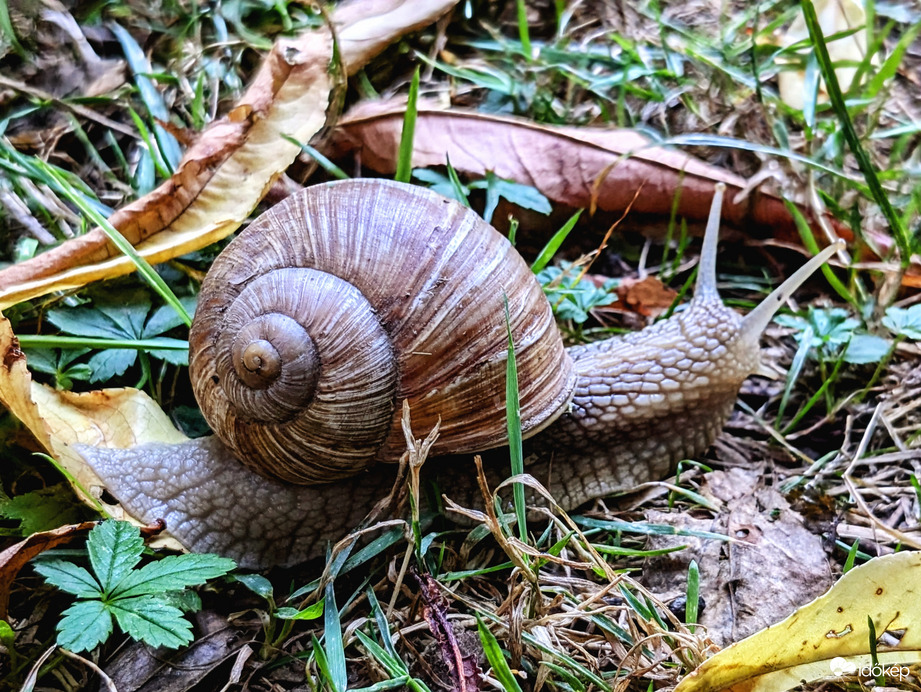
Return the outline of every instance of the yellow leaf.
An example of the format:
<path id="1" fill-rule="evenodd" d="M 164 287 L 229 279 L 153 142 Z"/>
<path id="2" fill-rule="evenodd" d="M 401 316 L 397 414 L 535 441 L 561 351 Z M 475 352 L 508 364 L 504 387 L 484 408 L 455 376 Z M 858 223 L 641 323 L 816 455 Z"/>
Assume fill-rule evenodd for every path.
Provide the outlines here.
<path id="1" fill-rule="evenodd" d="M 921 552 L 904 552 L 874 559 L 844 575 L 828 592 L 796 611 L 786 619 L 728 647 L 705 662 L 678 685 L 675 692 L 715 692 L 719 690 L 738 692 L 770 692 L 788 689 L 807 681 L 854 672 L 866 678 L 874 677 L 878 671 L 871 670 L 868 617 L 872 618 L 878 638 L 885 631 L 902 634 L 895 646 L 878 645 L 878 660 L 889 680 L 905 673 L 904 663 L 921 661 L 921 610 L 917 606 L 921 597 Z"/>
<path id="2" fill-rule="evenodd" d="M 0 402 L 28 428 L 45 449 L 72 478 L 79 494 L 92 503 L 99 503 L 103 485 L 93 470 L 72 447 L 79 444 L 122 449 L 151 442 L 177 443 L 188 439 L 172 423 L 155 402 L 143 392 L 130 388 L 106 389 L 83 393 L 58 391 L 33 381 L 26 365 L 26 359 L 7 319 L 0 314 Z M 115 518 L 130 519 L 119 507 L 105 506 L 106 510 Z M 177 542 L 162 541 L 158 545 L 181 549 Z"/>
<path id="3" fill-rule="evenodd" d="M 378 0 L 342 6 L 331 19 L 339 31 L 339 54 L 335 60 L 332 33 L 327 27 L 277 41 L 242 98 L 228 114 L 210 124 L 184 156 L 175 174 L 146 196 L 118 210 L 109 220 L 151 265 L 197 250 L 228 236 L 242 224 L 277 179 L 297 157 L 301 148 L 285 137 L 306 143 L 323 130 L 338 108 L 337 88 L 344 81 L 339 72 L 353 73 L 390 43 L 412 30 L 427 25 L 449 10 L 458 0 Z M 116 251 L 99 228 L 32 259 L 0 271 L 0 309 L 55 291 L 74 289 L 94 281 L 134 272 L 134 264 Z"/>

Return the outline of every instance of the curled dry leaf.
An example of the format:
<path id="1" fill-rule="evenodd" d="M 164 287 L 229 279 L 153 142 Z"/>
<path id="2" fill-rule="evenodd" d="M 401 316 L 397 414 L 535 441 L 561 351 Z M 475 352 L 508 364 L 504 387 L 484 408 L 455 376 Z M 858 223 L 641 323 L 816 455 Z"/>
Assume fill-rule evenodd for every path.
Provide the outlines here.
<path id="1" fill-rule="evenodd" d="M 151 442 L 174 444 L 188 440 L 174 426 L 158 405 L 143 392 L 130 388 L 106 389 L 83 393 L 59 391 L 33 381 L 26 365 L 26 359 L 8 321 L 0 315 L 0 402 L 29 429 L 39 442 L 72 478 L 77 492 L 93 503 L 99 502 L 103 484 L 72 446 L 79 444 L 108 449 L 122 449 Z M 181 549 L 178 543 L 165 536 L 157 539 L 157 545 Z M 117 507 L 106 507 L 110 514 L 120 519 L 131 519 Z"/>
<path id="2" fill-rule="evenodd" d="M 246 93 L 228 114 L 210 124 L 187 152 L 173 176 L 154 191 L 117 211 L 109 220 L 150 263 L 157 263 L 199 249 L 229 235 L 245 220 L 277 178 L 295 159 L 301 148 L 284 138 L 283 134 L 306 143 L 324 128 L 336 102 L 337 77 L 341 71 L 353 72 L 395 39 L 438 18 L 453 6 L 457 0 L 384 0 L 346 5 L 331 19 L 339 34 L 341 66 L 333 62 L 333 36 L 328 28 L 307 32 L 293 39 L 280 39 L 271 50 Z M 99 228 L 30 260 L 0 271 L 0 309 L 53 291 L 77 288 L 90 282 L 131 272 L 135 268 L 127 257 L 119 255 Z"/>
<path id="3" fill-rule="evenodd" d="M 705 222 L 716 182 L 728 185 L 722 212 L 723 223 L 740 228 L 751 226 L 770 227 L 773 236 L 798 239 L 793 218 L 779 198 L 754 190 L 740 196 L 749 181 L 677 150 L 660 147 L 638 131 L 628 130 L 546 126 L 508 116 L 496 116 L 461 110 L 445 111 L 426 103 L 418 108 L 412 162 L 415 167 L 444 166 L 448 158 L 456 171 L 480 177 L 490 171 L 501 177 L 534 187 L 555 202 L 577 208 L 596 208 L 617 213 L 631 208 L 632 214 L 669 216 L 675 197 L 679 196 L 677 213 L 692 221 Z M 341 118 L 331 137 L 326 153 L 336 156 L 358 151 L 362 165 L 387 175 L 395 171 L 405 109 L 405 104 L 393 100 L 362 103 Z"/>
<path id="4" fill-rule="evenodd" d="M 878 662 L 884 666 L 921 661 L 921 612 L 914 606 L 921 595 L 921 552 L 903 552 L 874 559 L 844 575 L 828 592 L 796 611 L 786 619 L 728 647 L 705 662 L 678 685 L 675 692 L 715 692 L 719 690 L 773 692 L 798 686 L 803 682 L 836 675 L 870 665 L 870 637 L 867 617 L 872 618 L 878 638 L 884 632 L 892 632 L 899 641 L 893 646 L 878 643 Z"/>
<path id="5" fill-rule="evenodd" d="M 468 638 L 460 639 L 448 616 L 449 605 L 438 583 L 431 575 L 413 570 L 410 574 L 416 583 L 424 617 L 435 641 L 440 658 L 450 680 L 450 688 L 459 692 L 476 692 L 482 688 L 480 681 L 481 670 L 477 660 L 477 652 L 480 646 L 478 642 L 471 642 Z"/>
<path id="6" fill-rule="evenodd" d="M 83 522 L 79 524 L 66 525 L 53 530 L 38 532 L 31 535 L 0 553 L 0 619 L 6 620 L 8 613 L 8 607 L 11 588 L 14 580 L 21 568 L 33 558 L 45 551 L 66 543 L 94 527 L 97 522 Z"/>

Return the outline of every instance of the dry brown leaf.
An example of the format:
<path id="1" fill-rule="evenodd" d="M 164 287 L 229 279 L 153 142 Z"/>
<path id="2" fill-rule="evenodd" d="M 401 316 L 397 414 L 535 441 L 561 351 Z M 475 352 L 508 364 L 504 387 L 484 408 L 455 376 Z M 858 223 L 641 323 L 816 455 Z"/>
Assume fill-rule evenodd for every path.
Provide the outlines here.
<path id="1" fill-rule="evenodd" d="M 271 50 L 244 96 L 226 116 L 212 123 L 186 153 L 176 173 L 153 192 L 114 213 L 109 220 L 150 263 L 158 263 L 205 246 L 230 234 L 245 220 L 277 178 L 299 154 L 299 147 L 283 138 L 284 134 L 306 143 L 325 127 L 334 101 L 335 66 L 331 66 L 333 41 L 329 29 L 323 28 L 292 39 L 280 39 Z M 77 288 L 89 282 L 131 272 L 135 268 L 129 259 L 117 254 L 100 228 L 30 260 L 0 271 L 0 309 L 53 291 Z M 384 0 L 373 3 L 355 3 L 344 7 L 332 18 L 340 37 L 340 57 L 346 71 L 354 71 L 393 40 L 438 18 L 454 5 L 457 0 L 431 0 L 412 2 L 405 0 Z"/>
<path id="2" fill-rule="evenodd" d="M 692 221 L 706 221 L 715 183 L 724 182 L 728 188 L 722 211 L 723 223 L 741 228 L 752 225 L 772 228 L 772 236 L 798 238 L 793 219 L 779 198 L 754 190 L 740 199 L 736 197 L 748 185 L 745 179 L 676 150 L 656 146 L 640 132 L 627 130 L 546 126 L 515 118 L 458 110 L 445 111 L 427 104 L 419 108 L 414 138 L 413 165 L 420 167 L 444 165 L 448 156 L 453 167 L 464 174 L 481 176 L 490 170 L 498 176 L 533 186 L 555 202 L 578 208 L 596 208 L 621 213 L 633 204 L 631 214 L 670 215 L 675 195 L 680 191 L 677 213 Z M 393 100 L 361 103 L 340 119 L 326 150 L 335 157 L 358 151 L 362 165 L 384 174 L 394 173 L 406 105 Z"/>
<path id="3" fill-rule="evenodd" d="M 103 486 L 97 475 L 73 449 L 74 444 L 84 444 L 96 447 L 123 449 L 150 442 L 178 443 L 186 440 L 156 403 L 141 391 L 130 388 L 106 389 L 83 393 L 58 391 L 33 381 L 26 365 L 26 359 L 8 321 L 0 315 L 0 402 L 29 429 L 43 447 L 73 479 L 76 490 L 92 503 L 98 503 Z M 157 545 L 180 549 L 179 544 L 165 536 L 157 539 Z M 117 507 L 105 507 L 111 515 L 121 519 L 130 519 Z"/>
<path id="4" fill-rule="evenodd" d="M 878 643 L 878 661 L 894 675 L 899 664 L 921 661 L 921 611 L 915 607 L 921 597 L 921 552 L 904 552 L 874 559 L 848 572 L 828 592 L 796 611 L 785 620 L 725 649 L 708 660 L 679 684 L 674 692 L 715 692 L 719 690 L 732 690 L 736 692 L 773 692 L 801 685 L 801 681 L 832 677 L 870 665 L 868 616 L 873 619 L 877 637 L 888 631 L 898 638 L 898 644 L 887 646 L 884 640 Z"/>
<path id="5" fill-rule="evenodd" d="M 633 279 L 627 278 L 621 281 L 617 288 L 617 292 L 620 303 L 627 308 L 645 317 L 657 316 L 661 314 L 673 304 L 678 294 L 675 290 L 663 284 L 657 276 L 648 276 L 642 279 Z"/>
<path id="6" fill-rule="evenodd" d="M 93 528 L 97 523 L 92 521 L 71 525 L 66 525 L 53 530 L 34 533 L 18 543 L 0 552 L 0 619 L 4 620 L 7 618 L 10 593 L 13 582 L 21 568 L 33 558 L 45 551 L 68 542 L 77 536 Z"/>
<path id="7" fill-rule="evenodd" d="M 277 43 L 241 102 L 225 117 L 211 124 L 184 157 L 175 175 L 149 194 L 114 213 L 109 220 L 150 263 L 157 263 L 211 243 L 231 233 L 250 213 L 274 179 L 298 153 L 298 147 L 279 137 L 283 132 L 306 142 L 325 125 L 332 84 L 328 69 L 332 42 L 322 31 Z M 94 280 L 116 276 L 134 270 L 129 258 L 117 254 L 100 228 L 0 273 L 0 308 L 54 290 L 75 288 Z"/>
<path id="8" fill-rule="evenodd" d="M 716 517 L 699 519 L 678 513 L 648 511 L 646 517 L 650 522 L 723 534 L 734 539 L 728 544 L 686 536 L 666 535 L 650 537 L 645 548 L 651 549 L 688 545 L 688 550 L 649 557 L 642 572 L 645 585 L 660 598 L 667 600 L 685 592 L 689 564 L 692 559 L 698 563 L 700 575 L 700 594 L 707 604 L 698 621 L 707 629 L 708 638 L 721 646 L 740 640 L 790 615 L 799 607 L 826 592 L 835 581 L 826 557 L 822 538 L 808 529 L 803 519 L 776 489 L 764 484 L 762 471 L 733 468 L 708 473 L 700 493 L 721 508 Z"/>
<path id="9" fill-rule="evenodd" d="M 431 633 L 437 644 L 437 651 L 440 656 L 440 662 L 446 670 L 450 683 L 450 689 L 460 692 L 477 692 L 483 687 L 480 683 L 482 672 L 477 660 L 477 652 L 482 645 L 474 638 L 472 642 L 468 639 L 460 640 L 448 616 L 448 602 L 441 590 L 440 584 L 430 575 L 413 570 L 410 574 L 416 583 L 423 614 Z"/>

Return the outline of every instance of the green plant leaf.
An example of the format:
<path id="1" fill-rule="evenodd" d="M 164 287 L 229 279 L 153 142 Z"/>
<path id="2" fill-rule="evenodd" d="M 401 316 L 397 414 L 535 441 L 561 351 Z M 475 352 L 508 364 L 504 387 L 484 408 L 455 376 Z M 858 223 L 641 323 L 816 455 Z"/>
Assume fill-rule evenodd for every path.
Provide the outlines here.
<path id="1" fill-rule="evenodd" d="M 450 177 L 432 169 L 413 169 L 412 176 L 416 179 L 429 185 L 431 190 L 449 199 L 453 199 L 466 205 L 469 188 L 464 185 L 462 189 L 462 195 L 459 196 L 454 184 Z"/>
<path id="2" fill-rule="evenodd" d="M 245 586 L 255 594 L 268 601 L 274 600 L 273 588 L 272 583 L 264 576 L 257 574 L 237 574 L 232 577 Z"/>
<path id="3" fill-rule="evenodd" d="M 547 267 L 538 273 L 537 280 L 544 287 L 544 291 L 554 310 L 555 315 L 561 320 L 571 320 L 579 325 L 588 320 L 590 309 L 611 304 L 616 300 L 615 289 L 617 280 L 613 279 L 605 282 L 601 287 L 597 287 L 590 280 L 578 278 L 579 269 L 573 269 L 571 264 L 563 262 L 560 267 Z"/>
<path id="4" fill-rule="evenodd" d="M 99 597 L 103 594 L 99 583 L 85 568 L 62 560 L 41 560 L 34 563 L 34 569 L 50 583 L 61 590 L 79 597 Z"/>
<path id="5" fill-rule="evenodd" d="M 276 614 L 279 619 L 292 620 L 311 620 L 319 618 L 324 613 L 324 602 L 322 600 L 301 610 L 290 607 L 283 607 L 278 609 Z"/>
<path id="6" fill-rule="evenodd" d="M 90 532 L 87 545 L 91 565 L 99 580 L 83 567 L 60 560 L 45 560 L 36 562 L 35 569 L 50 583 L 67 592 L 91 600 L 80 601 L 67 610 L 58 626 L 58 644 L 76 651 L 89 650 L 107 639 L 112 631 L 111 615 L 126 633 L 153 646 L 177 647 L 191 641 L 191 624 L 183 618 L 183 611 L 190 612 L 200 609 L 201 601 L 196 593 L 185 591 L 185 587 L 203 583 L 208 579 L 221 576 L 236 566 L 232 560 L 209 554 L 170 556 L 139 569 L 134 569 L 143 551 L 143 542 L 138 528 L 126 522 L 110 520 L 98 525 Z"/>
<path id="7" fill-rule="evenodd" d="M 889 340 L 871 334 L 854 334 L 846 348 L 843 357 L 846 362 L 853 364 L 862 364 L 879 362 L 887 355 L 892 344 Z"/>
<path id="8" fill-rule="evenodd" d="M 137 352 L 133 350 L 121 349 L 107 349 L 94 354 L 89 360 L 87 364 L 92 373 L 89 382 L 106 382 L 114 377 L 123 375 L 137 360 Z"/>
<path id="9" fill-rule="evenodd" d="M 153 646 L 164 646 L 176 648 L 192 641 L 191 623 L 183 617 L 182 611 L 159 598 L 149 595 L 130 598 L 119 598 L 107 606 L 116 619 L 121 629 L 134 638 Z"/>
<path id="10" fill-rule="evenodd" d="M 199 611 L 202 607 L 201 598 L 197 592 L 190 590 L 184 590 L 169 592 L 158 597 L 167 604 L 177 608 L 184 613 L 194 613 Z"/>
<path id="11" fill-rule="evenodd" d="M 144 325 L 140 335 L 140 339 L 152 339 L 158 337 L 167 332 L 184 324 L 183 317 L 170 305 L 163 305 L 156 309 Z M 177 366 L 188 366 L 188 350 L 149 349 L 148 353 L 153 357 Z M 180 303 L 188 313 L 194 314 L 197 302 L 197 296 L 179 298 Z"/>
<path id="12" fill-rule="evenodd" d="M 133 306 L 133 310 L 129 311 L 124 304 L 110 304 L 104 299 L 100 298 L 93 306 L 83 306 L 75 308 L 57 308 L 47 311 L 47 320 L 64 332 L 78 336 L 110 338 L 137 338 L 145 316 L 151 307 L 148 299 L 142 299 Z M 137 322 L 141 322 L 136 330 L 132 328 Z M 130 312 L 141 313 L 133 315 Z"/>
<path id="13" fill-rule="evenodd" d="M 21 521 L 18 530 L 21 535 L 28 535 L 79 521 L 82 513 L 74 504 L 72 491 L 66 484 L 62 483 L 50 487 L 37 490 L 10 498 L 0 491 L 0 516 L 9 519 Z"/>
<path id="14" fill-rule="evenodd" d="M 903 308 L 893 307 L 888 308 L 882 320 L 883 325 L 897 335 L 916 340 L 921 340 L 921 304 L 916 304 L 907 309 Z"/>
<path id="15" fill-rule="evenodd" d="M 91 339 L 103 339 L 133 342 L 150 341 L 184 323 L 183 318 L 171 304 L 158 307 L 148 318 L 152 305 L 149 294 L 141 289 L 116 297 L 98 296 L 92 306 L 82 306 L 75 308 L 56 308 L 48 311 L 48 321 L 64 332 L 88 339 L 87 345 L 92 345 Z M 87 362 L 92 372 L 90 382 L 105 381 L 125 373 L 137 360 L 137 348 L 113 348 L 109 347 L 95 353 Z M 145 349 L 151 356 L 175 365 L 188 365 L 188 354 L 185 348 L 151 348 L 145 343 Z M 194 311 L 196 299 L 192 296 L 178 300 L 185 312 Z M 161 338 L 164 344 L 175 342 L 181 346 L 184 342 Z"/>
<path id="16" fill-rule="evenodd" d="M 108 520 L 101 523 L 90 532 L 87 542 L 87 549 L 93 570 L 105 594 L 111 594 L 121 581 L 139 562 L 143 549 L 143 542 L 138 527 L 126 522 Z"/>
<path id="17" fill-rule="evenodd" d="M 61 620 L 57 626 L 58 635 L 57 640 L 58 645 L 74 652 L 89 651 L 107 639 L 112 633 L 113 628 L 111 615 L 104 604 L 98 600 L 79 601 L 65 611 Z"/>
<path id="18" fill-rule="evenodd" d="M 485 179 L 472 182 L 467 186 L 471 189 L 485 189 L 487 194 L 486 204 L 484 209 L 483 218 L 490 223 L 500 197 L 504 198 L 510 202 L 524 208 L 548 215 L 552 210 L 549 200 L 534 187 L 498 177 L 492 171 L 487 171 Z"/>
<path id="19" fill-rule="evenodd" d="M 168 556 L 158 561 L 149 563 L 140 569 L 131 572 L 116 588 L 112 596 L 122 599 L 179 590 L 204 583 L 209 579 L 222 576 L 235 567 L 235 561 L 210 554 L 188 554 Z"/>
<path id="20" fill-rule="evenodd" d="M 81 363 L 71 364 L 75 360 L 89 352 L 89 348 L 62 349 L 41 347 L 30 347 L 25 343 L 29 340 L 24 337 L 20 341 L 27 356 L 30 370 L 46 373 L 54 376 L 56 388 L 68 390 L 72 388 L 74 380 L 87 381 L 92 375 L 92 371 L 88 364 Z M 56 526 L 71 522 L 58 522 Z"/>

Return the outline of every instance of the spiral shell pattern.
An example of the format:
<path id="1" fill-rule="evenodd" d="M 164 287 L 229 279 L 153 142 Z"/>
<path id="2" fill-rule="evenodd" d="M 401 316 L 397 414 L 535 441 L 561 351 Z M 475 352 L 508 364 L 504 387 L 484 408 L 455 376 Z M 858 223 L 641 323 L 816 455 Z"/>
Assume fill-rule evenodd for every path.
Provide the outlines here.
<path id="1" fill-rule="evenodd" d="M 345 478 L 380 461 L 397 461 L 405 446 L 399 422 L 399 401 L 409 399 L 415 426 L 421 435 L 441 419 L 441 435 L 433 452 L 476 452 L 505 442 L 505 380 L 507 357 L 506 297 L 518 365 L 522 426 L 525 436 L 536 433 L 559 415 L 572 397 L 575 375 L 556 328 L 550 307 L 528 267 L 507 241 L 471 210 L 429 191 L 396 183 L 354 180 L 310 187 L 268 210 L 236 238 L 215 261 L 203 286 L 190 339 L 190 373 L 195 394 L 210 425 L 243 463 L 266 475 L 302 485 Z"/>

